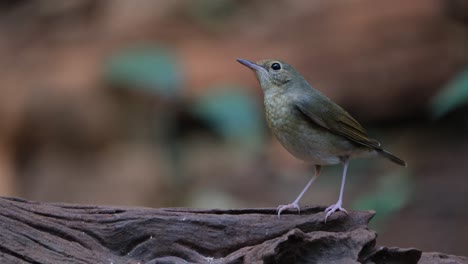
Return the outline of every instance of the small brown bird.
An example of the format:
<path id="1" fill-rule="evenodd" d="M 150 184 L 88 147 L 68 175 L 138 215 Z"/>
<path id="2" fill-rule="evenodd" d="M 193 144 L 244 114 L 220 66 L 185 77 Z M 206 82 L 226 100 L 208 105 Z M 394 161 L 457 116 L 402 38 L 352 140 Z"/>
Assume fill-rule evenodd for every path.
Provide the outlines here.
<path id="1" fill-rule="evenodd" d="M 350 158 L 363 157 L 369 157 L 379 155 L 389 159 L 399 165 L 406 166 L 405 162 L 382 148 L 379 142 L 369 137 L 366 131 L 351 115 L 320 92 L 311 87 L 309 83 L 291 66 L 279 60 L 262 60 L 255 63 L 241 59 L 237 59 L 238 62 L 248 67 L 254 71 L 264 93 L 264 101 L 267 123 L 281 144 L 293 155 L 297 158 L 315 165 L 315 175 L 311 178 L 297 198 L 289 205 L 280 205 L 277 210 L 279 218 L 281 212 L 287 209 L 296 209 L 300 211 L 298 203 L 311 184 L 319 176 L 322 165 L 331 165 L 340 163 L 344 164 L 341 187 L 338 201 L 325 210 L 325 220 L 336 211 L 348 212 L 342 207 L 344 186 Z"/>

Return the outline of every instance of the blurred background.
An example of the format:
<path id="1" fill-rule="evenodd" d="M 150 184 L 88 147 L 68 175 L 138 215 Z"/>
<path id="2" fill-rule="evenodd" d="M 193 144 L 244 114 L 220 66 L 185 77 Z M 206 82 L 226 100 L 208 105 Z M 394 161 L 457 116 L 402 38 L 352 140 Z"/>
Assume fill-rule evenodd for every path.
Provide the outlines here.
<path id="1" fill-rule="evenodd" d="M 236 62 L 235 58 L 254 60 L 279 58 L 295 66 L 312 84 L 350 112 L 389 150 L 409 162 L 405 169 L 382 159 L 354 160 L 351 164 L 345 194 L 345 208 L 377 211 L 371 227 L 379 232 L 379 244 L 389 246 L 410 247 L 468 256 L 468 2 L 461 0 L 399 0 L 391 1 L 359 0 L 281 0 L 273 2 L 266 0 L 138 0 L 74 0 L 62 1 L 2 0 L 0 4 L 0 195 L 21 197 L 39 201 L 158 207 L 192 207 L 215 208 L 272 207 L 291 202 L 298 194 L 313 173 L 313 167 L 297 160 L 287 153 L 271 135 L 263 118 L 262 93 L 252 72 Z M 342 166 L 327 167 L 302 200 L 301 205 L 331 205 L 338 197 Z"/>

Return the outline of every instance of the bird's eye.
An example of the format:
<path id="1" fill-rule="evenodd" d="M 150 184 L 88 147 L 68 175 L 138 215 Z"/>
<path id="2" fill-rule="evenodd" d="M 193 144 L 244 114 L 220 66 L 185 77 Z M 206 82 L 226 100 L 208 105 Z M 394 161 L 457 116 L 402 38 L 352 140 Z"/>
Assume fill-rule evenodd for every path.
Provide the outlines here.
<path id="1" fill-rule="evenodd" d="M 278 63 L 273 63 L 271 66 L 272 69 L 275 70 L 280 70 L 281 69 L 281 65 Z"/>

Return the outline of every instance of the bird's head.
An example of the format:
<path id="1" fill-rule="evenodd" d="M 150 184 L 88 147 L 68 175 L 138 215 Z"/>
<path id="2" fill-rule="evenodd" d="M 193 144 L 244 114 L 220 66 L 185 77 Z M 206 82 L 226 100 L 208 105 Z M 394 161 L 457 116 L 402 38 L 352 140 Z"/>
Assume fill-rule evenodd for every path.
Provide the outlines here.
<path id="1" fill-rule="evenodd" d="M 253 70 L 264 92 L 273 89 L 285 90 L 289 88 L 293 82 L 303 81 L 302 76 L 290 65 L 279 60 L 272 59 L 262 60 L 255 62 L 255 63 L 247 60 L 241 59 L 237 59 L 238 62 L 249 68 Z"/>

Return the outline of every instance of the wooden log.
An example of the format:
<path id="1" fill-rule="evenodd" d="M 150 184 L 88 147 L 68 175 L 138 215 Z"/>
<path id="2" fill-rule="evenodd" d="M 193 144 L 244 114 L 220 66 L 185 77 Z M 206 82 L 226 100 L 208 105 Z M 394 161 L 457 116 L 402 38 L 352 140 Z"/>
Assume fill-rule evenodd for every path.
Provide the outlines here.
<path id="1" fill-rule="evenodd" d="M 233 263 L 379 263 L 383 260 L 410 263 L 417 263 L 422 254 L 418 249 L 375 248 L 377 234 L 366 227 L 374 213 L 370 211 L 350 211 L 348 215 L 336 212 L 325 224 L 324 219 L 323 207 L 308 207 L 302 210 L 300 215 L 295 212 L 286 212 L 279 220 L 274 209 L 244 209 L 212 210 L 173 208 L 153 209 L 145 208 L 111 207 L 33 202 L 17 198 L 0 198 L 0 263 Z M 430 261 L 444 259 L 466 261 L 466 259 L 440 254 L 426 255 L 429 261 L 424 263 L 439 263 Z"/>

